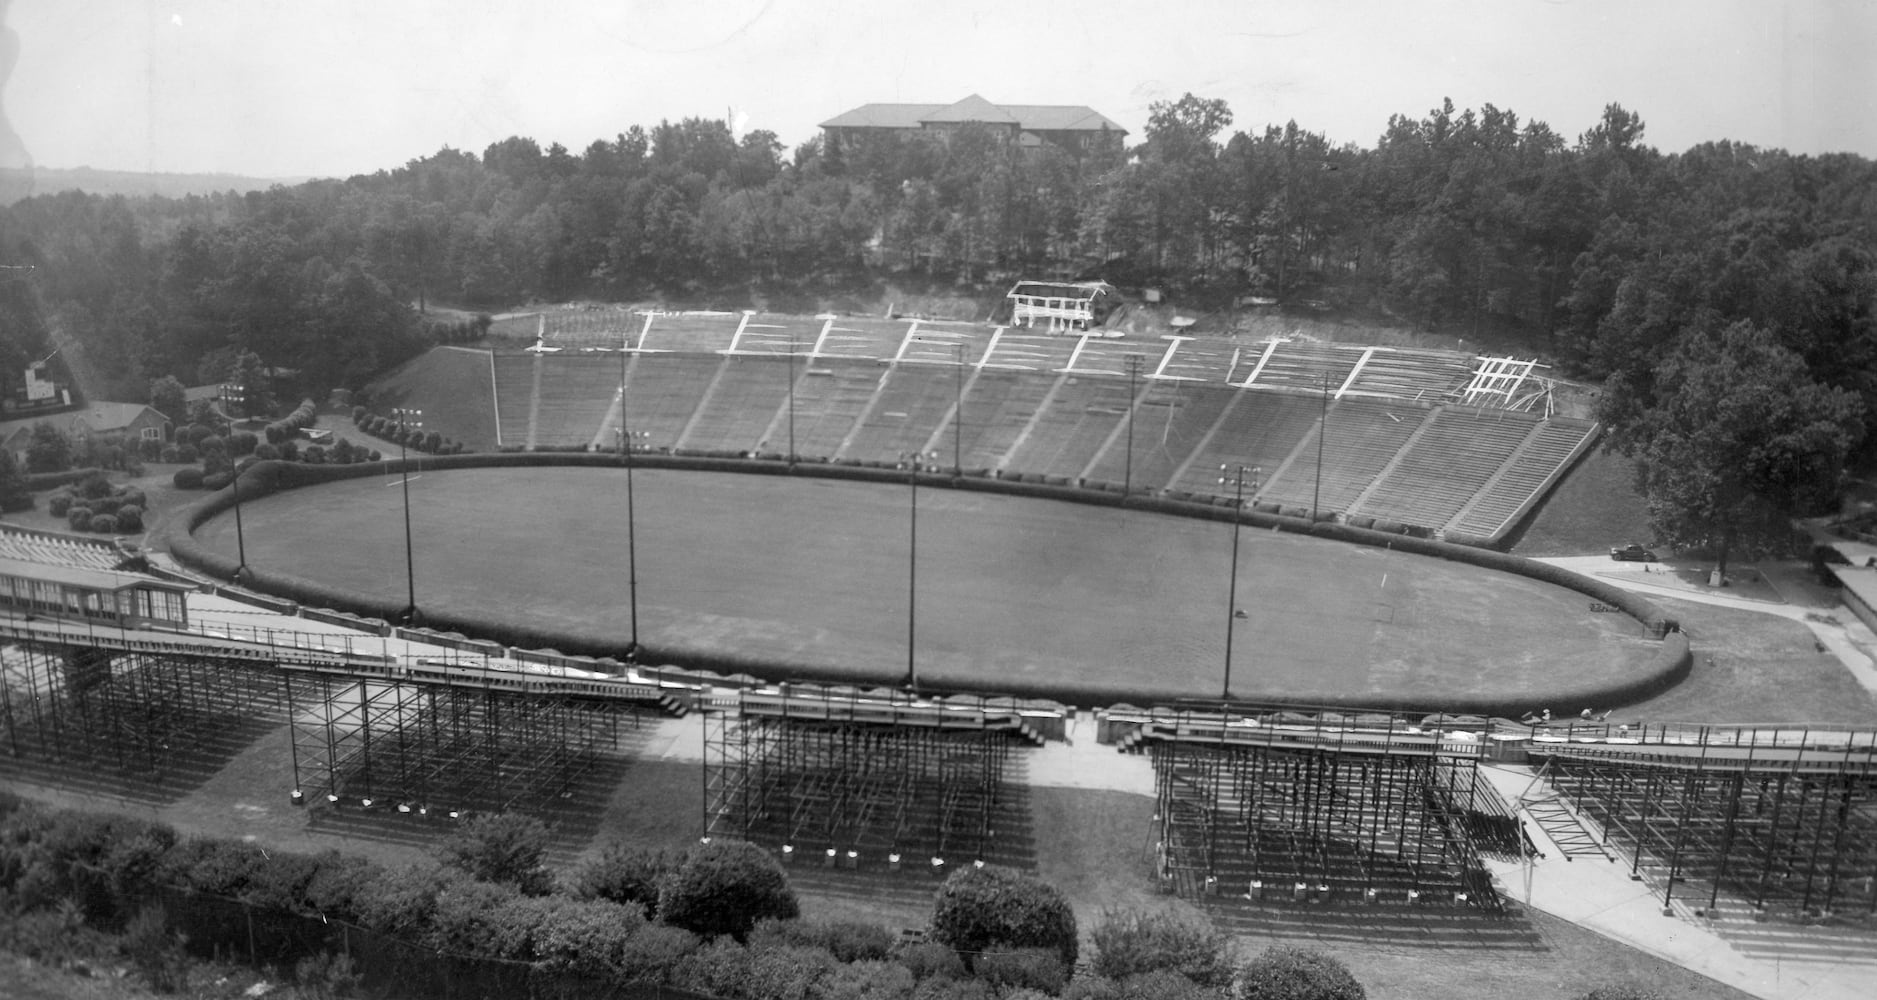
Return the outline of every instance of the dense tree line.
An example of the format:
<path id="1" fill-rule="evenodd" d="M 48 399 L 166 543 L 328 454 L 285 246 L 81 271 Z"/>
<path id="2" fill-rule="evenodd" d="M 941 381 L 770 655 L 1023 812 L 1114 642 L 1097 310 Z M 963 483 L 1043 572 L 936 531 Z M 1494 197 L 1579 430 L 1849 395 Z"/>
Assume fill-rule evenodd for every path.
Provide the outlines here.
<path id="1" fill-rule="evenodd" d="M 1155 284 L 1207 305 L 1249 294 L 1453 333 L 1513 330 L 1567 373 L 1608 383 L 1604 414 L 1618 446 L 1655 467 L 1650 496 L 1676 508 L 1703 493 L 1709 514 L 1660 521 L 1663 541 L 1764 542 L 1764 531 L 1714 527 L 1817 505 L 1845 461 L 1869 457 L 1862 417 L 1877 403 L 1877 347 L 1869 330 L 1877 296 L 1877 166 L 1856 155 L 1799 156 L 1722 141 L 1667 155 L 1645 144 L 1642 118 L 1615 104 L 1575 139 L 1491 105 L 1396 116 L 1368 149 L 1289 123 L 1237 131 L 1225 102 L 1192 96 L 1152 105 L 1141 143 L 1128 149 L 1021 148 L 971 125 L 949 134 L 808 142 L 789 152 L 767 131 L 735 136 L 723 122 L 696 118 L 631 129 L 578 152 L 512 137 L 475 154 L 449 148 L 380 173 L 221 197 L 129 200 L 70 193 L 28 199 L 0 213 L 0 262 L 34 269 L 0 272 L 0 370 L 62 347 L 79 355 L 96 390 L 135 399 L 158 377 L 213 381 L 242 353 L 302 374 L 304 393 L 351 386 L 429 344 L 462 339 L 462 319 L 425 316 L 433 301 L 474 309 L 585 297 L 813 308 L 832 295 L 898 284 L 993 286 L 1015 276 L 1101 276 L 1125 285 Z M 1776 364 L 1795 408 L 1759 429 L 1778 440 L 1692 443 L 1674 421 L 1705 420 L 1713 383 L 1697 367 L 1750 362 Z M 1672 471 L 1729 461 L 1737 482 Z"/>

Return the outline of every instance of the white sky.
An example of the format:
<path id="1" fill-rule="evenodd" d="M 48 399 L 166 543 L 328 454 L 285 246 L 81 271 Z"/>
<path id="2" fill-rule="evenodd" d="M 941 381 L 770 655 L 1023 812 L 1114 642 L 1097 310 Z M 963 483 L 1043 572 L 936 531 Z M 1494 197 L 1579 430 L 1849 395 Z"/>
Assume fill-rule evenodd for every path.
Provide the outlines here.
<path id="1" fill-rule="evenodd" d="M 286 176 L 345 175 L 397 166 L 447 145 L 479 153 L 489 143 L 517 133 L 579 151 L 634 124 L 739 113 L 739 131 L 766 127 L 791 147 L 813 136 L 817 123 L 864 102 L 951 102 L 976 91 L 995 103 L 1089 104 L 1140 136 L 1149 103 L 1191 92 L 1228 101 L 1242 130 L 1291 119 L 1334 140 L 1372 146 L 1392 113 L 1419 117 L 1449 95 L 1460 108 L 1493 103 L 1575 139 L 1611 100 L 1643 115 L 1648 143 L 1671 152 L 1720 137 L 1803 152 L 1852 151 L 1877 159 L 1877 0 L 824 0 L 14 0 L 0 3 L 19 42 L 19 60 L 4 90 L 4 110 L 38 166 Z"/>

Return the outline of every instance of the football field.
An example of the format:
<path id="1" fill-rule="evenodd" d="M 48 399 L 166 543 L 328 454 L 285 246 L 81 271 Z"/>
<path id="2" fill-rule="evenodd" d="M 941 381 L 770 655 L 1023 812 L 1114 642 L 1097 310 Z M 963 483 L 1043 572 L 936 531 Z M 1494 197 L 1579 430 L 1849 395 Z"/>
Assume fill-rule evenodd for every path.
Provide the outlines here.
<path id="1" fill-rule="evenodd" d="M 910 574 L 912 494 L 906 485 L 643 469 L 635 472 L 639 636 L 660 660 L 738 664 L 772 678 L 804 676 L 896 685 L 908 672 L 909 600 L 916 593 L 912 660 L 922 686 L 1133 700 L 1221 697 L 1229 619 L 1235 699 L 1437 706 L 1488 698 L 1574 712 L 1583 706 L 1545 703 L 1546 692 L 1623 682 L 1650 663 L 1655 647 L 1627 615 L 1589 613 L 1585 596 L 1553 585 L 1444 560 L 1257 529 L 1242 528 L 1235 619 L 1227 612 L 1233 528 L 1225 523 L 1061 502 L 925 487 L 918 490 L 916 583 Z M 572 645 L 625 645 L 630 631 L 625 476 L 619 469 L 557 468 L 421 471 L 410 482 L 417 605 L 428 613 L 563 633 Z M 280 493 L 243 505 L 249 564 L 402 604 L 406 587 L 401 480 L 380 475 Z M 236 547 L 234 516 L 225 511 L 195 532 L 203 544 L 232 556 Z"/>

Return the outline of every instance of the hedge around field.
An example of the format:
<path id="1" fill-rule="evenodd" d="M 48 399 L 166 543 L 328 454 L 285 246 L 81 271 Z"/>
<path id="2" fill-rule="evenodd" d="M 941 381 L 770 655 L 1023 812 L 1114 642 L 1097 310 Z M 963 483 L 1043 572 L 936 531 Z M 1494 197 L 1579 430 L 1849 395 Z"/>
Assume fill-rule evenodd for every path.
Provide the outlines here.
<path id="1" fill-rule="evenodd" d="M 1508 553 L 1337 523 L 1216 505 L 1210 501 L 1123 494 L 1009 478 L 957 476 L 947 471 L 917 474 L 920 485 L 1136 510 L 1229 523 L 1236 517 L 1247 528 L 1282 531 L 1450 560 L 1558 585 L 1620 610 L 1661 642 L 1650 663 L 1619 684 L 1588 685 L 1561 676 L 1550 689 L 1520 691 L 1516 699 L 1459 693 L 1433 706 L 1423 700 L 1329 691 L 1292 693 L 1287 700 L 1306 705 L 1396 711 L 1442 711 L 1515 717 L 1533 704 L 1618 704 L 1649 696 L 1679 684 L 1692 668 L 1692 655 L 1677 622 L 1646 597 L 1569 570 Z M 908 483 L 908 472 L 888 467 L 838 463 L 798 463 L 723 455 L 683 455 L 635 452 L 634 467 L 888 483 Z M 491 624 L 476 617 L 424 612 L 423 625 L 527 649 L 547 648 L 590 656 L 619 656 L 622 650 L 617 635 L 597 629 L 547 629 Z M 742 673 L 775 679 L 815 680 L 841 684 L 865 683 L 854 676 L 808 663 L 781 663 L 763 656 L 642 646 L 638 661 L 715 675 Z M 1020 679 L 976 678 L 953 685 L 933 674 L 922 678 L 922 686 L 934 690 L 1049 698 L 1082 707 L 1101 707 L 1123 702 L 1154 704 L 1166 700 L 1158 687 L 1033 685 Z M 242 571 L 247 586 L 309 606 L 331 608 L 391 622 L 405 610 L 401 601 L 363 597 L 322 582 L 250 565 Z M 269 461 L 252 463 L 240 476 L 241 497 L 248 501 L 279 491 L 401 471 L 403 462 L 388 460 L 340 466 Z M 167 544 L 177 561 L 218 579 L 233 579 L 237 560 L 206 549 L 192 534 L 202 523 L 234 505 L 234 491 L 226 486 L 192 505 L 168 524 Z M 607 452 L 503 452 L 424 457 L 420 466 L 431 471 L 490 468 L 622 467 L 623 458 Z"/>

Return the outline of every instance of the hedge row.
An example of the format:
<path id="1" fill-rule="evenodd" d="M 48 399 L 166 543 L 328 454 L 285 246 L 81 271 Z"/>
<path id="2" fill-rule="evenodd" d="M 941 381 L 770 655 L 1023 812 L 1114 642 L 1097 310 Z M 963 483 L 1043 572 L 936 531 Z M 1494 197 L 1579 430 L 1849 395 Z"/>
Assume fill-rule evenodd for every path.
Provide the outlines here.
<path id="1" fill-rule="evenodd" d="M 1607 704 L 1664 690 L 1684 678 L 1692 662 L 1685 640 L 1677 638 L 1678 624 L 1645 597 L 1555 566 L 1491 550 L 1276 513 L 1241 511 L 1207 502 L 1156 496 L 1137 496 L 1013 478 L 954 477 L 944 472 L 919 474 L 921 483 L 1011 495 L 1132 509 L 1243 524 L 1442 558 L 1553 583 L 1622 610 L 1645 626 L 1652 636 L 1668 637 L 1649 666 L 1618 688 L 1590 687 L 1560 676 L 1551 690 L 1521 692 L 1519 703 L 1455 692 L 1432 705 L 1423 697 L 1367 695 L 1354 699 L 1342 692 L 1297 692 L 1295 700 L 1321 706 L 1416 711 L 1444 711 L 1515 716 L 1536 704 Z M 736 457 L 646 453 L 633 455 L 636 466 L 765 475 L 805 475 L 836 480 L 905 483 L 908 474 L 887 464 L 797 463 Z M 1037 687 L 1017 678 L 1002 680 L 955 676 L 922 671 L 921 684 L 937 692 L 964 691 L 1057 699 L 1088 708 L 1124 702 L 1159 703 L 1165 692 L 1149 686 L 1090 685 L 1082 688 Z M 431 615 L 424 624 L 495 640 L 507 646 L 544 647 L 596 656 L 619 656 L 616 636 L 598 629 L 541 629 L 516 624 L 494 625 L 478 618 Z M 641 651 L 641 660 L 673 662 L 685 668 L 764 677 L 854 683 L 869 680 L 816 663 L 784 663 L 767 656 L 649 648 Z M 401 602 L 366 599 L 322 583 L 251 567 L 253 586 L 307 605 L 333 607 L 391 620 L 404 610 Z M 243 497 L 360 476 L 382 474 L 396 463 L 315 467 L 262 462 L 243 473 Z M 618 467 L 622 458 L 611 453 L 537 451 L 449 456 L 424 460 L 431 469 L 543 467 Z M 226 579 L 235 570 L 235 560 L 204 549 L 190 534 L 204 521 L 233 504 L 227 492 L 206 499 L 189 514 L 171 522 L 169 548 L 181 562 Z"/>
<path id="2" fill-rule="evenodd" d="M 394 444 L 399 444 L 409 449 L 436 455 L 456 455 L 466 452 L 466 446 L 450 439 L 435 431 L 425 431 L 420 427 L 404 425 L 393 419 L 372 414 L 363 405 L 354 405 L 352 413 L 353 423 L 365 433 Z"/>
<path id="3" fill-rule="evenodd" d="M 313 400 L 306 399 L 286 417 L 267 424 L 262 431 L 269 444 L 280 445 L 295 438 L 301 430 L 313 427 L 317 420 L 317 406 Z"/>
<path id="4" fill-rule="evenodd" d="M 178 933 L 198 955 L 246 953 L 253 964 L 307 970 L 325 956 L 344 953 L 366 987 L 412 995 L 463 997 L 665 996 L 678 991 L 682 1000 L 791 997 L 808 1000 L 1015 1000 L 1034 991 L 1079 1000 L 1197 1000 L 1230 980 L 1234 959 L 1225 937 L 1153 914 L 1116 911 L 1093 934 L 1100 952 L 1090 973 L 1069 981 L 1076 950 L 1075 917 L 1058 891 L 1033 879 L 994 868 L 960 870 L 944 884 L 932 918 L 935 943 L 903 945 L 888 928 L 859 922 L 806 922 L 794 918 L 793 892 L 772 855 L 745 843 L 702 843 L 679 855 L 614 844 L 561 881 L 512 880 L 517 873 L 545 874 L 540 823 L 510 815 L 465 822 L 441 851 L 444 863 L 393 868 L 335 852 L 302 855 L 226 838 L 183 839 L 167 825 L 131 817 L 45 809 L 0 792 L 0 887 L 13 917 L 66 912 L 97 931 L 127 931 L 127 949 L 145 975 L 176 985 L 189 979 L 159 952 L 175 949 Z"/>

